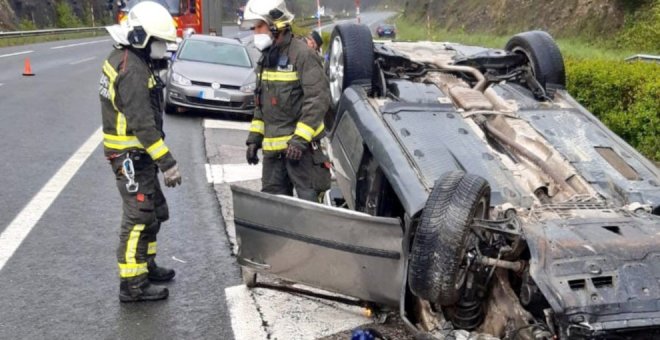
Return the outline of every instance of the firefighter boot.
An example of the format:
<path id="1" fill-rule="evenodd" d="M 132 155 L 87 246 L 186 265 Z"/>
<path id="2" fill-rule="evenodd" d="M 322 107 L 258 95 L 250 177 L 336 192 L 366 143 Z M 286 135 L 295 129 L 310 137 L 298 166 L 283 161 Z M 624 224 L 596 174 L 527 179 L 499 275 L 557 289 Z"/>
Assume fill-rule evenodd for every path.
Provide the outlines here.
<path id="1" fill-rule="evenodd" d="M 119 300 L 122 302 L 128 302 L 151 301 L 165 299 L 168 297 L 169 293 L 168 289 L 164 287 L 151 284 L 148 279 L 145 277 L 140 279 L 122 280 L 120 286 Z"/>
<path id="2" fill-rule="evenodd" d="M 156 282 L 167 282 L 173 279 L 175 275 L 175 271 L 172 269 L 161 267 L 158 266 L 153 258 L 151 258 L 147 261 L 148 265 L 148 280 Z"/>

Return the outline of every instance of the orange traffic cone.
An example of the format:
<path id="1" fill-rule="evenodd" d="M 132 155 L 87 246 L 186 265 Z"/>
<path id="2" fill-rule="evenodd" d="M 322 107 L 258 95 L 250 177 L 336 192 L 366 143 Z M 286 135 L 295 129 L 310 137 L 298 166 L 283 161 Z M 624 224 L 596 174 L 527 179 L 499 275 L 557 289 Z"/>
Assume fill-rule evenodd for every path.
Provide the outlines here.
<path id="1" fill-rule="evenodd" d="M 31 68 L 30 59 L 28 58 L 26 58 L 24 67 L 23 76 L 32 76 L 36 75 L 32 72 Z"/>

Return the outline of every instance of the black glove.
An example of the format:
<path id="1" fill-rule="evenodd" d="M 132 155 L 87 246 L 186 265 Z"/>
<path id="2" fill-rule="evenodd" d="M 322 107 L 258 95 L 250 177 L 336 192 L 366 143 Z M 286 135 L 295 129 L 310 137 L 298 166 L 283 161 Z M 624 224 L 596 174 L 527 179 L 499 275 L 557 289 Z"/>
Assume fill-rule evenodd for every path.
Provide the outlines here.
<path id="1" fill-rule="evenodd" d="M 294 161 L 298 161 L 302 158 L 303 150 L 301 147 L 293 143 L 290 143 L 287 148 L 286 153 L 286 158 L 287 158 Z"/>
<path id="2" fill-rule="evenodd" d="M 247 163 L 251 165 L 255 165 L 259 163 L 259 159 L 257 154 L 258 148 L 257 144 L 253 143 L 249 144 L 246 152 L 246 157 Z"/>

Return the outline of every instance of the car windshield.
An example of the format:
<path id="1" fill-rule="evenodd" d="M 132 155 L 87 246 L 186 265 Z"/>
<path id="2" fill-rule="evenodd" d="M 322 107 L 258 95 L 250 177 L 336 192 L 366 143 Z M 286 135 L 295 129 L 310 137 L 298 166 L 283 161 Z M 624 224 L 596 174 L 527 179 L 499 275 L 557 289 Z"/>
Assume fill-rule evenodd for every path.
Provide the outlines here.
<path id="1" fill-rule="evenodd" d="M 251 60 L 245 47 L 241 45 L 237 45 L 214 41 L 192 40 L 186 40 L 177 58 L 183 60 L 225 65 L 251 68 L 252 64 Z"/>
<path id="2" fill-rule="evenodd" d="M 179 15 L 180 5 L 180 0 L 150 0 L 158 3 L 164 6 L 169 11 L 171 15 Z M 121 11 L 128 12 L 134 6 L 139 3 L 147 0 L 125 0 L 126 6 Z"/>

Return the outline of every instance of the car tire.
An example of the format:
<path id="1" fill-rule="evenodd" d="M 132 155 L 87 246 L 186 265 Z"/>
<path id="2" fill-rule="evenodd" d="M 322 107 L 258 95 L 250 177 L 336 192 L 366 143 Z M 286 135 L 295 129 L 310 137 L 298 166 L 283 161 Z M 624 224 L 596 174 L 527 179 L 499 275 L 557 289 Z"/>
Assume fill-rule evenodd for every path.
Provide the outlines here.
<path id="1" fill-rule="evenodd" d="M 330 81 L 331 95 L 333 107 L 336 107 L 342 94 L 344 89 L 356 84 L 371 84 L 373 74 L 374 48 L 372 36 L 368 27 L 364 25 L 354 24 L 342 24 L 336 26 L 332 32 L 329 49 L 329 58 L 326 71 Z"/>
<path id="2" fill-rule="evenodd" d="M 465 269 L 466 253 L 472 242 L 470 225 L 475 217 L 484 219 L 488 217 L 488 213 L 490 202 L 490 187 L 487 181 L 481 177 L 459 171 L 454 171 L 445 174 L 436 182 L 423 210 L 413 243 L 408 275 L 411 291 L 417 296 L 443 306 L 450 306 L 456 304 L 461 296 L 465 275 Z"/>
<path id="3" fill-rule="evenodd" d="M 512 37 L 505 46 L 505 50 L 523 54 L 527 57 L 532 67 L 536 79 L 546 91 L 549 85 L 562 88 L 566 87 L 566 78 L 564 62 L 562 55 L 558 46 L 550 34 L 543 31 L 531 31 L 518 34 Z"/>
<path id="4" fill-rule="evenodd" d="M 177 109 L 176 106 L 170 104 L 166 104 L 165 107 L 164 111 L 165 113 L 170 115 L 175 114 L 177 113 Z"/>

